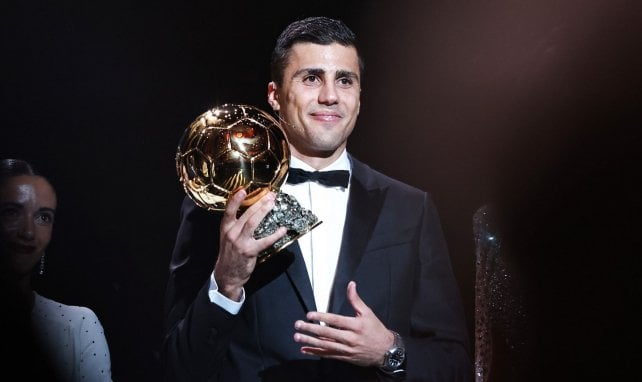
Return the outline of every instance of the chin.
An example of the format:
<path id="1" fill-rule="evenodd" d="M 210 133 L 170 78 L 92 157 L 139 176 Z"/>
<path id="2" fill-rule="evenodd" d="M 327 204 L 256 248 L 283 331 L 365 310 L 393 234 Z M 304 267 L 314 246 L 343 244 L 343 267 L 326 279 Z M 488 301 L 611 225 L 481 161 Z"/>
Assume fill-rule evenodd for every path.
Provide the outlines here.
<path id="1" fill-rule="evenodd" d="M 30 257 L 29 259 L 23 257 L 26 255 L 18 254 L 12 255 L 13 259 L 12 263 L 12 267 L 16 272 L 18 274 L 25 274 L 30 272 L 37 264 L 40 258 L 40 256 L 34 259 Z"/>

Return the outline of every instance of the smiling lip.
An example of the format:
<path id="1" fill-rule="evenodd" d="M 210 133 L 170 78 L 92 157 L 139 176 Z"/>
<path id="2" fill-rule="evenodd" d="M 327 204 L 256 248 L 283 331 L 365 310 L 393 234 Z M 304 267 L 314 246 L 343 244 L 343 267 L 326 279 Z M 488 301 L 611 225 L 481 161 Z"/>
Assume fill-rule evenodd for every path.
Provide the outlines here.
<path id="1" fill-rule="evenodd" d="M 13 251 L 17 253 L 25 254 L 34 252 L 36 249 L 36 247 L 31 245 L 26 245 L 18 243 L 9 243 L 8 247 Z"/>
<path id="2" fill-rule="evenodd" d="M 311 116 L 316 119 L 329 122 L 331 121 L 335 121 L 341 119 L 341 115 L 337 113 L 331 112 L 314 112 L 316 113 L 311 113 Z"/>

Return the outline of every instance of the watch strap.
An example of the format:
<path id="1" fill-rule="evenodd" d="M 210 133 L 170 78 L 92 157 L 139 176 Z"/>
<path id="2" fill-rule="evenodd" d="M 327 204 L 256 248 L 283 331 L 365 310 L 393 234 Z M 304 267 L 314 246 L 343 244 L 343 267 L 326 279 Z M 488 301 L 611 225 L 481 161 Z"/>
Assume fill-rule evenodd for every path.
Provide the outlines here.
<path id="1" fill-rule="evenodd" d="M 390 330 L 394 336 L 394 341 L 392 347 L 386 351 L 382 365 L 379 368 L 380 371 L 389 376 L 396 378 L 403 378 L 405 374 L 406 352 L 402 337 L 397 332 Z"/>

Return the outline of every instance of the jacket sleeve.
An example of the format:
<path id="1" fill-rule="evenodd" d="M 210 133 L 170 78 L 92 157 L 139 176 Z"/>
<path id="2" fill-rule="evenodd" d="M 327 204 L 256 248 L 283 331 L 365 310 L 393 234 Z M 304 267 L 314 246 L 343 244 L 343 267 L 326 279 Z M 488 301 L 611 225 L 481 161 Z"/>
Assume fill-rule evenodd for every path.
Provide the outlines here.
<path id="1" fill-rule="evenodd" d="M 218 306 L 210 302 L 208 295 L 209 281 L 217 257 L 221 214 L 208 211 L 197 206 L 186 196 L 181 209 L 180 223 L 170 264 L 168 281 L 165 300 L 164 334 L 161 349 L 161 364 L 165 381 L 198 381 L 207 379 L 216 374 L 224 360 L 226 348 L 230 341 L 226 334 L 231 332 L 237 318 Z"/>
<path id="2" fill-rule="evenodd" d="M 437 211 L 429 195 L 425 194 L 422 219 L 418 242 L 419 260 L 419 274 L 412 304 L 410 330 L 405 341 L 408 354 L 407 373 L 407 380 L 454 381 L 473 381 L 473 372 L 468 333 L 460 294 L 457 283 L 454 277 L 447 247 L 440 224 Z"/>

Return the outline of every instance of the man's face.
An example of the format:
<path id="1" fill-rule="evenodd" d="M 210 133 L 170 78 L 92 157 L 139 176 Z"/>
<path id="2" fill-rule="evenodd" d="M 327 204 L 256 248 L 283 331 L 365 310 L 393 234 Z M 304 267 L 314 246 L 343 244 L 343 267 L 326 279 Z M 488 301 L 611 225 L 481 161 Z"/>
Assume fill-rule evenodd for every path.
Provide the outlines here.
<path id="1" fill-rule="evenodd" d="M 283 78 L 283 83 L 279 86 L 272 82 L 268 85 L 268 100 L 274 110 L 278 111 L 280 116 L 286 123 L 283 124 L 294 155 L 301 158 L 308 157 L 336 158 L 343 150 L 356 122 L 360 106 L 360 92 L 361 88 L 358 56 L 355 47 L 346 47 L 336 43 L 329 45 L 321 45 L 310 43 L 297 43 L 292 47 Z"/>
<path id="2" fill-rule="evenodd" d="M 56 196 L 52 187 L 44 178 L 37 176 L 16 176 L 5 181 L 0 189 L 0 244 L 2 248 L 3 263 L 19 276 L 26 276 L 39 260 L 50 241 L 51 237 L 56 205 Z"/>

